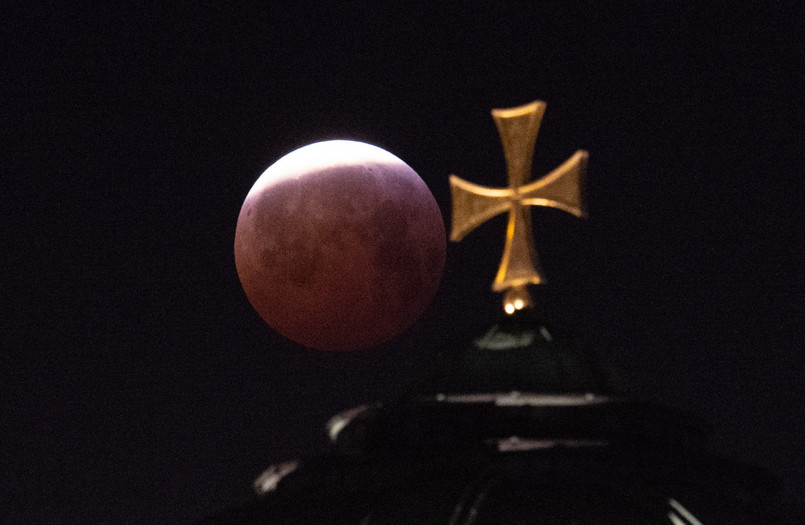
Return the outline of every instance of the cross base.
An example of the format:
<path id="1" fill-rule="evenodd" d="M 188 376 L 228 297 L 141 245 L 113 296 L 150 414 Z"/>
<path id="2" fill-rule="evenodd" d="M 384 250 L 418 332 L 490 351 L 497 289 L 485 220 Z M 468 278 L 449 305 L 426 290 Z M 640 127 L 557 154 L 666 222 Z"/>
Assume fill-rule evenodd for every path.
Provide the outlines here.
<path id="1" fill-rule="evenodd" d="M 529 293 L 525 285 L 521 285 L 506 289 L 503 296 L 503 306 L 506 313 L 510 315 L 520 310 L 532 307 L 533 302 Z"/>

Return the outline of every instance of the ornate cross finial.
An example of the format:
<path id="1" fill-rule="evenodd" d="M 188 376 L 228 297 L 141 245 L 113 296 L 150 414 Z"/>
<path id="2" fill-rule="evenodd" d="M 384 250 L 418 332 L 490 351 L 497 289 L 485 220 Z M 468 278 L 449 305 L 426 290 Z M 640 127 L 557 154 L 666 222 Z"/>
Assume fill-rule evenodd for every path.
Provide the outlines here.
<path id="1" fill-rule="evenodd" d="M 480 224 L 505 211 L 509 211 L 504 254 L 492 287 L 493 291 L 504 292 L 504 310 L 510 314 L 531 304 L 526 285 L 544 282 L 540 274 L 531 228 L 531 214 L 526 206 L 545 206 L 557 208 L 581 217 L 585 216 L 581 193 L 581 180 L 586 169 L 588 155 L 587 151 L 579 150 L 560 166 L 540 179 L 529 183 L 534 146 L 546 105 L 543 101 L 537 101 L 515 108 L 491 110 L 500 135 L 507 165 L 509 188 L 489 188 L 468 182 L 454 175 L 450 176 L 453 210 L 451 241 L 458 241 Z"/>

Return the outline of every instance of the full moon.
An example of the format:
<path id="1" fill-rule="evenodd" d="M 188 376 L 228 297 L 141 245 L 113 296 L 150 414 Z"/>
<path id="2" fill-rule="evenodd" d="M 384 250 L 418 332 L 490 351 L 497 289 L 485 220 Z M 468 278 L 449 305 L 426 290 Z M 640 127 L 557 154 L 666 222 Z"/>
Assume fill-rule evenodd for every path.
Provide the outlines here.
<path id="1" fill-rule="evenodd" d="M 237 221 L 234 248 L 237 273 L 249 301 L 267 324 L 284 336 L 304 346 L 320 350 L 345 351 L 364 349 L 392 339 L 416 320 L 432 300 L 442 276 L 446 248 L 445 229 L 440 210 L 428 187 L 415 171 L 395 155 L 369 144 L 342 139 L 311 144 L 296 150 L 279 159 L 260 176 L 245 198 Z"/>

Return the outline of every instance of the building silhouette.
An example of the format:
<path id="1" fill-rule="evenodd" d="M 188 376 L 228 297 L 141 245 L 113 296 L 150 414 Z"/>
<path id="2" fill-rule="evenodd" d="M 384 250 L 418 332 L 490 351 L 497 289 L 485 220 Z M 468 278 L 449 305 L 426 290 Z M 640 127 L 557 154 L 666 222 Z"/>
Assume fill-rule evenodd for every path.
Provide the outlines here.
<path id="1" fill-rule="evenodd" d="M 798 523 L 801 517 L 791 501 L 786 501 L 780 482 L 760 468 L 713 455 L 708 451 L 706 427 L 694 415 L 630 397 L 615 385 L 590 348 L 540 320 L 533 309 L 523 309 L 440 351 L 402 400 L 359 406 L 333 417 L 327 426 L 333 447 L 320 457 L 273 465 L 256 480 L 254 500 L 218 514 L 203 523 L 362 524 L 511 524 L 515 523 L 578 524 L 771 524 Z"/>

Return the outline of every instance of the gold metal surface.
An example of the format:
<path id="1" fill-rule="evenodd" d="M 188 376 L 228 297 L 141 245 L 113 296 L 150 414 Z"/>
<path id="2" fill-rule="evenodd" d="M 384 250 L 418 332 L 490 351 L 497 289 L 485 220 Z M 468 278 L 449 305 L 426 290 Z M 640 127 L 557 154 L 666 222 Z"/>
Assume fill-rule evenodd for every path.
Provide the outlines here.
<path id="1" fill-rule="evenodd" d="M 471 183 L 454 175 L 450 176 L 453 214 L 450 241 L 459 241 L 476 227 L 500 213 L 509 212 L 504 253 L 492 289 L 499 292 L 507 291 L 504 297 L 504 309 L 509 313 L 531 305 L 526 285 L 545 282 L 540 272 L 532 235 L 530 206 L 544 206 L 556 208 L 581 217 L 585 216 L 581 193 L 582 179 L 586 170 L 588 152 L 580 150 L 546 176 L 529 183 L 534 147 L 546 105 L 540 100 L 519 107 L 504 109 L 493 109 L 492 113 L 502 141 L 508 174 L 509 188 L 490 188 Z"/>

